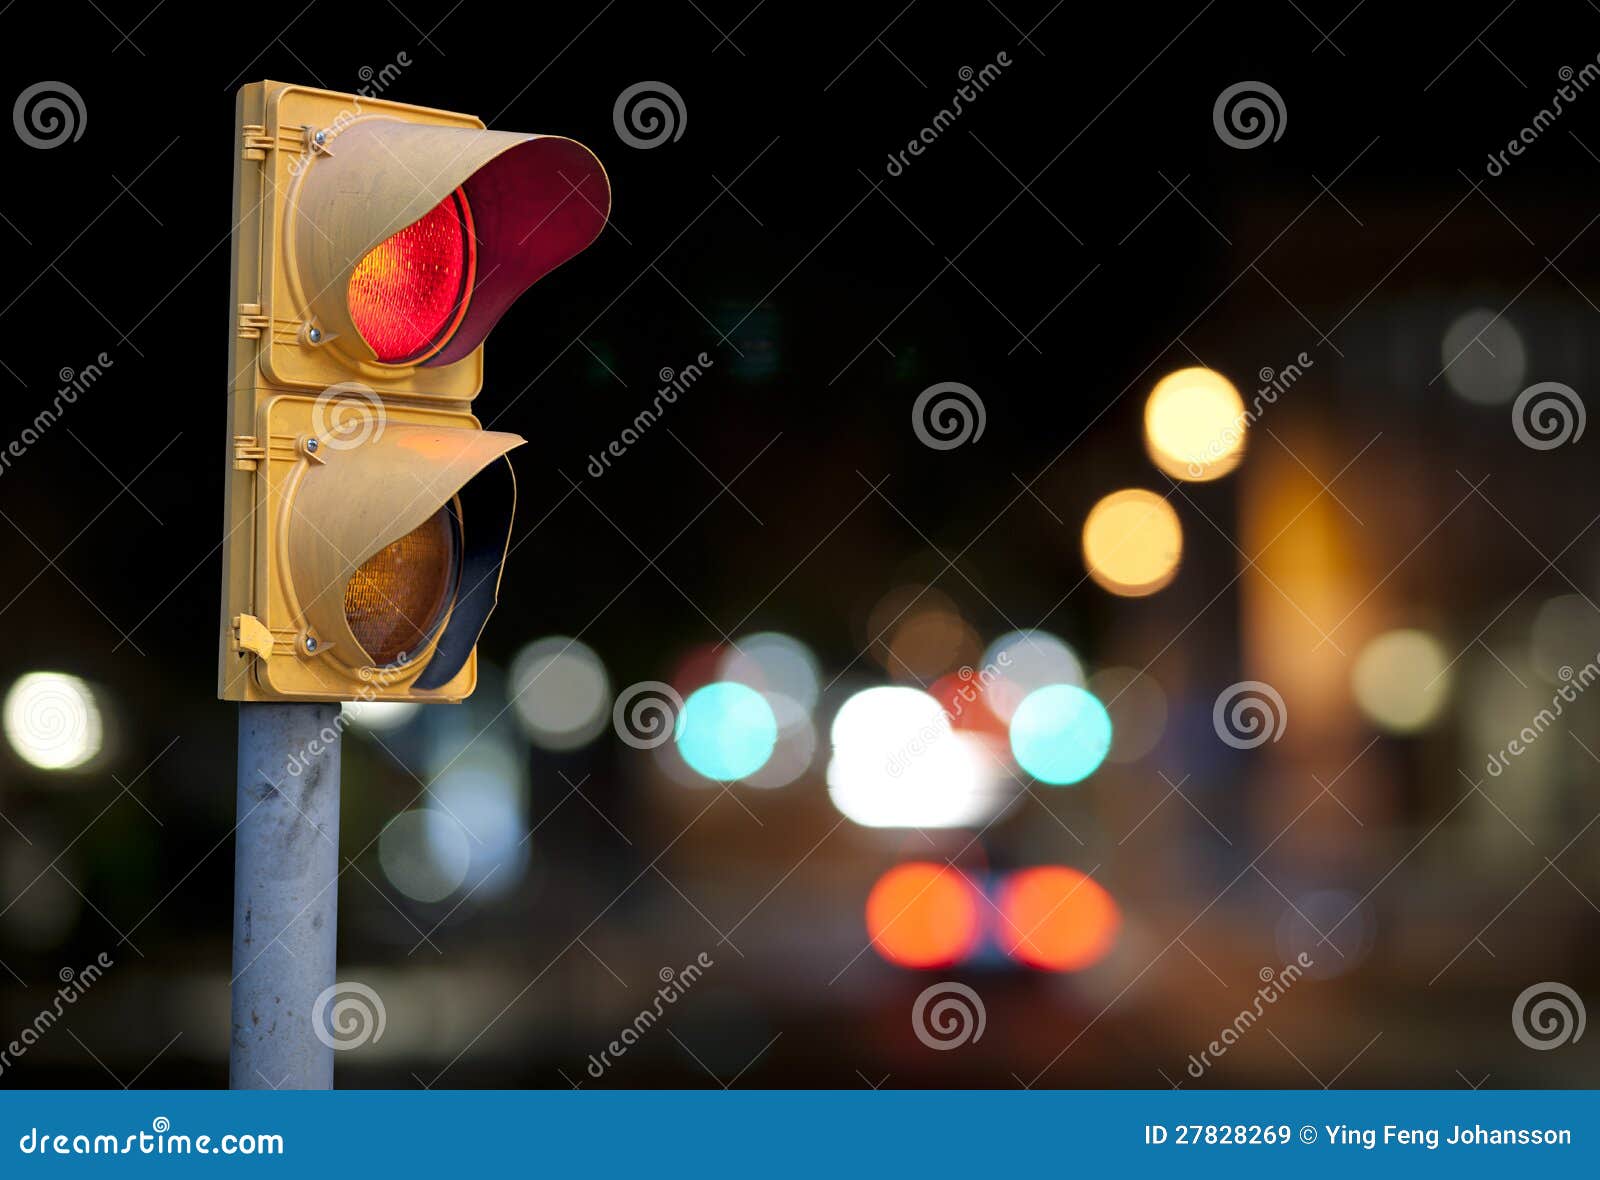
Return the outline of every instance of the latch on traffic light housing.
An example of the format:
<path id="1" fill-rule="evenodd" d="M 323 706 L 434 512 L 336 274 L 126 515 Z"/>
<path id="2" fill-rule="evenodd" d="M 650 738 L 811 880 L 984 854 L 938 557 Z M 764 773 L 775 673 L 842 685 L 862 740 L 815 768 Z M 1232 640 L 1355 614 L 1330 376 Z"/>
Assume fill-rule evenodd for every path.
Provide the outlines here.
<path id="1" fill-rule="evenodd" d="M 470 408 L 483 383 L 484 339 L 519 294 L 596 239 L 609 215 L 610 183 L 594 154 L 568 138 L 486 130 L 476 117 L 274 82 L 260 82 L 239 91 L 233 244 L 234 330 L 230 336 L 230 388 L 219 695 L 229 700 L 462 700 L 476 683 L 476 644 L 496 599 L 511 528 L 516 488 L 507 454 L 524 439 L 483 429 Z"/>

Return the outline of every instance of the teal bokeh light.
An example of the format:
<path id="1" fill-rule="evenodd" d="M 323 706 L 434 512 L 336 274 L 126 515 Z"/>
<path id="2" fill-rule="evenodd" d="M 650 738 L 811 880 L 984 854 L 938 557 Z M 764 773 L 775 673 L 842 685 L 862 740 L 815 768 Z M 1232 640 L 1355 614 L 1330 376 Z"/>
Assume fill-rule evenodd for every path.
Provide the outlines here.
<path id="1" fill-rule="evenodd" d="M 698 774 L 724 783 L 740 779 L 758 771 L 769 759 L 777 742 L 778 730 L 775 715 L 769 703 L 757 690 L 735 682 L 717 682 L 701 687 L 688 697 L 676 723 L 675 737 L 682 759 Z"/>
<path id="2" fill-rule="evenodd" d="M 1037 689 L 1022 700 L 1010 723 L 1011 747 L 1020 767 L 1039 780 L 1056 786 L 1080 782 L 1100 766 L 1111 746 L 1112 727 L 1108 712 L 1094 696 L 1083 689 L 1069 684 L 1053 684 Z"/>

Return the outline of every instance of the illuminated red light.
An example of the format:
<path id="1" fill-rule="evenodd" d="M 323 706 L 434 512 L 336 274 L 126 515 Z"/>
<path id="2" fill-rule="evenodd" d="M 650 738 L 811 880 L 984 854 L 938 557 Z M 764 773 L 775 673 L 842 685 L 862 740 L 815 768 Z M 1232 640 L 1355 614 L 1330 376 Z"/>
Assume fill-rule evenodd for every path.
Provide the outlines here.
<path id="1" fill-rule="evenodd" d="M 458 189 L 422 217 L 382 242 L 361 259 L 350 278 L 347 297 L 351 320 L 378 360 L 388 364 L 416 363 L 436 353 L 447 343 L 465 314 L 475 278 L 476 250 L 471 211 L 463 189 Z"/>
<path id="2" fill-rule="evenodd" d="M 891 963 L 912 968 L 934 968 L 959 962 L 973 950 L 981 934 L 980 898 L 976 887 L 956 868 L 925 862 L 912 862 L 892 868 L 877 881 L 866 902 L 866 925 L 876 950 Z"/>
<path id="3" fill-rule="evenodd" d="M 1120 910 L 1109 893 L 1085 874 L 1064 866 L 1046 866 L 1021 870 L 1008 877 L 1000 892 L 996 934 L 998 943 L 1014 960 L 1045 970 L 1069 972 L 1085 969 L 1102 960 L 1113 947 L 1121 926 Z"/>

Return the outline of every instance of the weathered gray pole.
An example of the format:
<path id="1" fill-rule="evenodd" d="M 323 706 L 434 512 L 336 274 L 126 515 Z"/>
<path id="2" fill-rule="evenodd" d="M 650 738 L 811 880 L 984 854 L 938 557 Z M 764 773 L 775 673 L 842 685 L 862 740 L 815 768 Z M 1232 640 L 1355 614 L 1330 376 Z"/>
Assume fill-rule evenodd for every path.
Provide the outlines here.
<path id="1" fill-rule="evenodd" d="M 239 705 L 239 731 L 231 1002 L 230 1087 L 234 1089 L 329 1089 L 333 1082 L 333 1049 L 318 1033 L 312 1016 L 319 998 L 335 984 L 340 775 L 340 705 L 309 703 L 246 703 Z"/>

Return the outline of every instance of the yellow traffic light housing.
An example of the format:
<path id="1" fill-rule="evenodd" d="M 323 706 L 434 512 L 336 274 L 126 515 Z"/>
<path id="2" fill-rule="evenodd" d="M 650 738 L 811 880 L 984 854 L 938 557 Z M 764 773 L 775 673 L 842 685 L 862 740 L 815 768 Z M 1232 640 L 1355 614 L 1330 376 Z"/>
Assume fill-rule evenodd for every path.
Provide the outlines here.
<path id="1" fill-rule="evenodd" d="M 483 341 L 508 306 L 529 286 L 595 240 L 609 215 L 610 191 L 604 171 L 589 150 L 567 138 L 489 131 L 472 116 L 274 82 L 244 86 L 238 97 L 239 156 L 235 169 L 234 290 L 219 695 L 229 700 L 462 700 L 476 685 L 476 643 L 495 600 L 511 529 L 516 487 L 506 455 L 522 438 L 483 430 L 470 407 L 483 382 Z"/>

